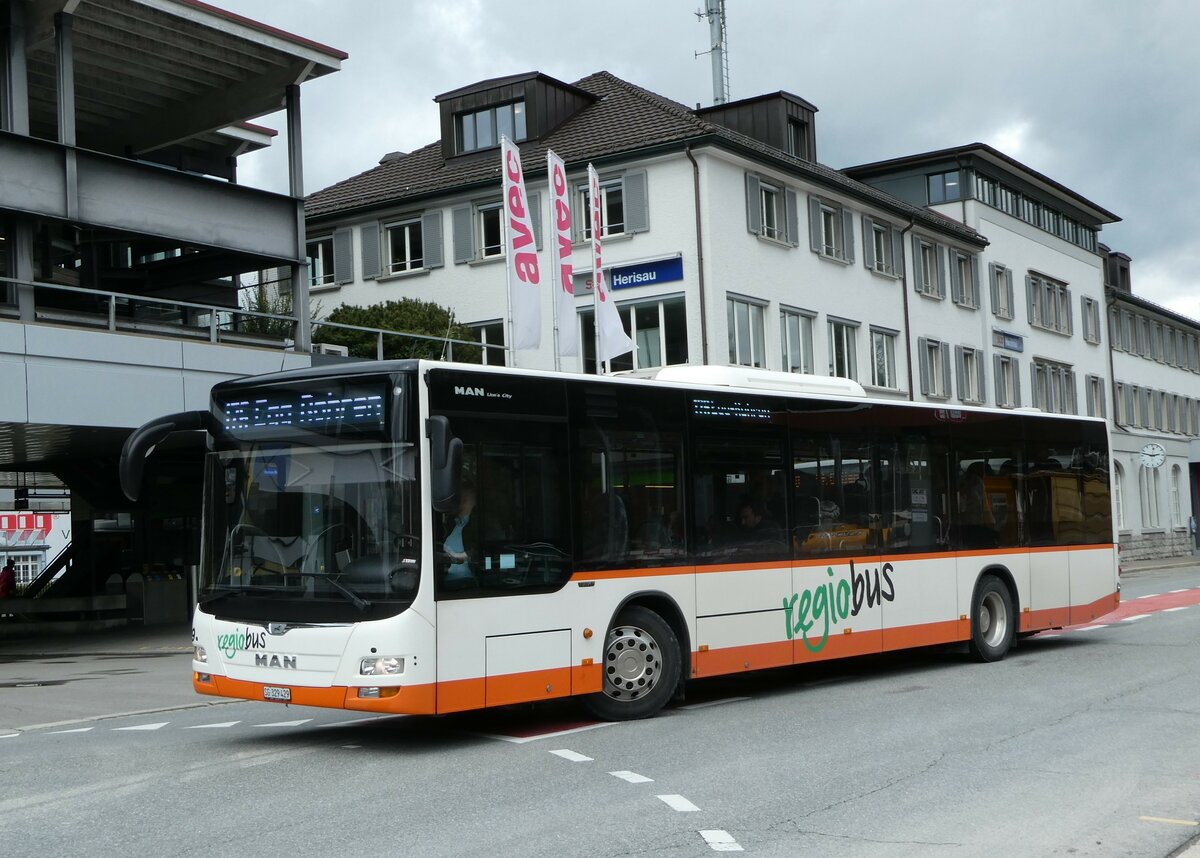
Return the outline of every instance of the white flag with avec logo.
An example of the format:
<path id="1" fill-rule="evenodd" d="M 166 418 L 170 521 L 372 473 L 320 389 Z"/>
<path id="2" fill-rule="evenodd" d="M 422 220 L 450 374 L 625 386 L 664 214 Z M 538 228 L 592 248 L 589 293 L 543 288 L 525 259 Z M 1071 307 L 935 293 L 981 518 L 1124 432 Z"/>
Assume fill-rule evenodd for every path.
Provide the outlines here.
<path id="1" fill-rule="evenodd" d="M 577 341 L 575 334 L 575 301 L 573 282 L 571 203 L 564 162 L 556 153 L 548 149 L 547 157 L 553 242 L 553 260 L 551 266 L 551 287 L 553 291 L 558 334 L 557 352 L 559 356 L 573 356 L 578 354 Z"/>
<path id="2" fill-rule="evenodd" d="M 606 286 L 602 263 L 601 237 L 602 221 L 599 178 L 594 166 L 589 163 L 588 168 L 591 226 L 591 236 L 593 252 L 593 291 L 595 302 L 595 321 L 598 337 L 597 368 L 599 372 L 599 363 L 632 351 L 635 346 L 624 330 L 618 311 Z"/>
<path id="3" fill-rule="evenodd" d="M 540 345 L 541 325 L 540 296 L 540 271 L 518 147 L 506 136 L 502 136 L 501 143 L 504 204 L 505 242 L 510 309 L 512 321 L 512 349 L 537 349 Z"/>

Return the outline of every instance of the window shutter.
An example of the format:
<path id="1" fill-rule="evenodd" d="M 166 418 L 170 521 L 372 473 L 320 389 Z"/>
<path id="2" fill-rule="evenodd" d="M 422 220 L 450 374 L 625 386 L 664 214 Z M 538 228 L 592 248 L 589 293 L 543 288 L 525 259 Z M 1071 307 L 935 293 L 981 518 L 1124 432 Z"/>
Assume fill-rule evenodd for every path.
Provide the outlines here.
<path id="1" fill-rule="evenodd" d="M 999 355 L 993 355 L 993 362 L 994 374 L 995 402 L 997 407 L 1001 407 L 1006 404 L 1002 387 L 1003 373 L 1002 357 Z"/>
<path id="2" fill-rule="evenodd" d="M 378 222 L 362 225 L 360 234 L 362 255 L 362 274 L 363 280 L 369 280 L 376 279 L 380 273 L 381 256 L 380 251 L 380 230 Z"/>
<path id="3" fill-rule="evenodd" d="M 1085 380 L 1086 406 L 1088 415 L 1095 415 L 1095 407 L 1093 385 L 1091 381 L 1091 376 L 1087 376 Z"/>
<path id="4" fill-rule="evenodd" d="M 1013 280 L 1011 271 L 1009 271 L 1004 279 L 1002 286 L 1006 292 L 1006 305 L 1008 308 L 1008 314 L 1007 318 L 1011 319 L 1015 317 L 1014 294 Z"/>
<path id="5" fill-rule="evenodd" d="M 338 285 L 352 282 L 354 278 L 353 272 L 352 249 L 352 230 L 348 228 L 343 228 L 335 231 L 333 235 L 333 249 L 334 281 Z"/>
<path id="6" fill-rule="evenodd" d="M 957 304 L 964 303 L 963 286 L 960 268 L 958 262 L 960 255 L 956 252 L 952 252 L 950 256 L 949 275 L 952 301 Z M 940 266 L 940 246 L 939 248 L 939 268 Z"/>
<path id="7" fill-rule="evenodd" d="M 1034 285 L 1032 276 L 1026 275 L 1025 280 L 1027 296 L 1028 320 L 1029 324 L 1033 325 L 1040 324 L 1040 319 L 1037 310 L 1037 304 L 1035 298 Z"/>
<path id="8" fill-rule="evenodd" d="M 977 385 L 978 396 L 980 402 L 986 402 L 986 375 L 985 364 L 982 352 L 977 352 L 976 357 Z"/>
<path id="9" fill-rule="evenodd" d="M 863 250 L 864 266 L 873 271 L 875 267 L 875 253 L 873 237 L 874 231 L 874 227 L 873 220 L 869 217 L 864 215 L 861 220 L 862 226 Z"/>
<path id="10" fill-rule="evenodd" d="M 1069 404 L 1070 408 L 1069 413 L 1074 414 L 1078 414 L 1077 400 L 1076 377 L 1073 370 L 1068 370 L 1065 374 L 1065 379 L 1068 391 Z"/>
<path id="11" fill-rule="evenodd" d="M 946 386 L 945 390 L 939 392 L 948 397 L 952 396 L 954 391 L 950 390 L 952 366 L 949 345 L 943 342 L 939 346 L 940 355 L 942 363 L 943 373 L 943 379 Z"/>
<path id="12" fill-rule="evenodd" d="M 848 209 L 841 209 L 842 236 L 843 240 L 843 257 L 846 262 L 853 263 L 855 259 L 854 217 L 852 212 Z"/>
<path id="13" fill-rule="evenodd" d="M 933 279 L 936 285 L 936 293 L 939 298 L 945 298 L 945 285 L 946 281 L 945 274 L 945 247 L 939 244 L 935 246 L 936 254 L 936 264 L 937 268 L 936 275 Z"/>
<path id="14" fill-rule="evenodd" d="M 747 172 L 746 177 L 746 192 L 747 226 L 749 232 L 757 235 L 762 234 L 762 221 L 760 185 L 759 178 Z"/>
<path id="15" fill-rule="evenodd" d="M 623 196 L 625 227 L 625 233 L 640 233 L 648 231 L 648 208 L 647 175 L 646 171 L 637 171 L 624 174 Z M 541 248 L 539 230 L 539 250 Z"/>
<path id="16" fill-rule="evenodd" d="M 429 269 L 444 267 L 443 232 L 443 216 L 441 208 L 433 211 L 425 212 L 422 216 L 422 243 L 424 258 L 424 268 Z"/>
<path id="17" fill-rule="evenodd" d="M 527 201 L 531 220 L 531 227 L 534 234 L 535 246 L 536 250 L 541 250 L 543 246 L 542 231 L 542 211 L 540 203 L 540 193 L 529 193 Z M 628 212 L 627 206 L 625 211 Z"/>
<path id="18" fill-rule="evenodd" d="M 928 368 L 928 348 L 927 339 L 923 337 L 918 340 L 919 371 L 920 379 L 920 389 L 922 394 L 929 395 L 928 382 L 929 373 Z"/>
<path id="19" fill-rule="evenodd" d="M 800 232 L 798 220 L 798 197 L 795 191 L 791 189 L 785 189 L 787 238 L 792 246 L 799 246 L 800 240 Z"/>
<path id="20" fill-rule="evenodd" d="M 1073 334 L 1073 313 L 1072 298 L 1070 290 L 1066 288 L 1065 292 L 1066 298 L 1065 304 L 1066 308 L 1066 334 Z"/>
<path id="21" fill-rule="evenodd" d="M 921 249 L 921 241 L 919 237 L 914 234 L 912 238 L 913 270 L 913 278 L 914 290 L 918 292 L 922 292 L 923 260 Z"/>
<path id="22" fill-rule="evenodd" d="M 904 261 L 903 240 L 902 235 L 900 230 L 893 228 L 889 230 L 891 237 L 893 254 L 892 261 L 892 274 L 897 277 L 903 277 L 905 268 Z"/>
<path id="23" fill-rule="evenodd" d="M 473 229 L 473 212 L 470 204 L 453 208 L 451 212 L 452 220 L 454 259 L 456 264 L 471 262 L 475 259 L 475 241 Z"/>
<path id="24" fill-rule="evenodd" d="M 821 203 L 819 198 L 809 195 L 808 202 L 810 237 L 810 247 L 813 252 L 821 253 L 824 245 L 822 232 Z"/>
<path id="25" fill-rule="evenodd" d="M 1038 377 L 1038 369 L 1036 363 L 1031 363 L 1031 405 L 1034 407 L 1040 407 Z"/>
<path id="26" fill-rule="evenodd" d="M 1020 407 L 1022 403 L 1019 368 L 1019 360 L 1015 358 L 1012 359 L 1013 367 L 1013 372 L 1012 374 L 1013 380 L 1012 403 L 1014 407 Z"/>
<path id="27" fill-rule="evenodd" d="M 978 255 L 972 254 L 970 258 L 971 282 L 971 287 L 969 297 L 970 303 L 975 307 L 981 306 L 980 295 L 980 265 Z"/>
<path id="28" fill-rule="evenodd" d="M 989 276 L 991 308 L 994 315 L 999 315 L 1000 302 L 998 268 L 996 263 L 993 262 L 988 265 Z"/>
<path id="29" fill-rule="evenodd" d="M 960 401 L 966 401 L 965 394 L 967 390 L 964 355 L 964 346 L 955 346 L 955 352 L 956 374 L 959 397 Z"/>

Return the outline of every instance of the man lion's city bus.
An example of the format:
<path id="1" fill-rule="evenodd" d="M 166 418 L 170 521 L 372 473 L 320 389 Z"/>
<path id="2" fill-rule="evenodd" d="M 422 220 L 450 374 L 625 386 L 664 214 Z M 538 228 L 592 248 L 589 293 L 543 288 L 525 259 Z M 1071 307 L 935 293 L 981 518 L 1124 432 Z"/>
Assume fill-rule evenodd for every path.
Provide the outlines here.
<path id="1" fill-rule="evenodd" d="M 1093 620 L 1117 607 L 1119 595 L 1105 422 L 1029 411 L 945 407 L 868 399 L 856 382 L 728 367 L 674 367 L 652 378 L 607 378 L 417 361 L 392 361 L 288 372 L 217 384 L 209 411 L 175 415 L 147 424 L 129 438 L 122 459 L 122 485 L 136 497 L 147 452 L 174 430 L 205 429 L 213 436 L 204 481 L 202 560 L 194 621 L 193 687 L 202 694 L 388 713 L 445 713 L 577 695 L 601 719 L 652 716 L 691 679 L 960 641 L 982 662 L 1003 659 L 1017 636 Z"/>

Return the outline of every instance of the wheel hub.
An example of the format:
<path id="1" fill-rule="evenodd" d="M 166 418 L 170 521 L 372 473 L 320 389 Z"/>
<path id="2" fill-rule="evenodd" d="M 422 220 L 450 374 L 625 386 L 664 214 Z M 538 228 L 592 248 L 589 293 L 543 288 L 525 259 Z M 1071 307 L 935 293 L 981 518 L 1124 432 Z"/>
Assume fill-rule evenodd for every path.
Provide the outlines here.
<path id="1" fill-rule="evenodd" d="M 605 672 L 604 693 L 615 699 L 630 700 L 646 695 L 656 684 L 662 668 L 661 652 L 657 642 L 645 630 L 632 626 L 621 626 L 610 630 L 605 650 Z"/>

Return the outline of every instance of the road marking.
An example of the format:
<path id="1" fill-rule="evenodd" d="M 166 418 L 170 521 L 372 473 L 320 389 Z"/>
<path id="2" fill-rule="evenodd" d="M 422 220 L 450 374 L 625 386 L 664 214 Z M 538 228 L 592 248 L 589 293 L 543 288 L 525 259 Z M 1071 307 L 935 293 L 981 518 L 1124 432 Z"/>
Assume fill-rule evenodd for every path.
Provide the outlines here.
<path id="1" fill-rule="evenodd" d="M 1140 821 L 1154 822 L 1178 825 L 1190 827 L 1200 827 L 1200 822 L 1196 821 L 1148 816 L 1139 816 Z"/>
<path id="2" fill-rule="evenodd" d="M 568 749 L 551 750 L 550 753 L 572 762 L 582 762 L 593 761 L 593 758 L 587 756 Z"/>
<path id="3" fill-rule="evenodd" d="M 608 774 L 633 784 L 653 782 L 653 779 L 644 776 L 630 771 L 613 771 Z"/>
<path id="4" fill-rule="evenodd" d="M 701 830 L 699 832 L 707 844 L 715 851 L 724 851 L 728 852 L 739 851 L 744 851 L 742 846 L 725 830 Z"/>
<path id="5" fill-rule="evenodd" d="M 674 794 L 668 795 L 658 795 L 656 796 L 674 810 L 681 812 L 696 812 L 701 809 L 681 795 Z"/>
<path id="6" fill-rule="evenodd" d="M 229 728 L 242 722 L 240 721 L 230 721 L 226 722 L 221 722 L 197 725 L 191 725 L 185 729 L 206 729 Z"/>
<path id="7" fill-rule="evenodd" d="M 1135 615 L 1123 618 L 1119 621 L 1128 623 L 1143 619 L 1152 616 L 1149 614 L 1142 614 L 1138 615 Z"/>
<path id="8" fill-rule="evenodd" d="M 1102 629 L 1108 627 L 1108 624 L 1101 624 L 1095 625 L 1081 627 L 1073 630 L 1072 631 L 1082 632 L 1087 631 Z"/>
<path id="9" fill-rule="evenodd" d="M 1056 638 L 1061 636 L 1061 634 L 1055 633 L 1044 633 L 1037 636 L 1041 639 L 1045 639 Z"/>
<path id="10" fill-rule="evenodd" d="M 290 721 L 278 722 L 254 725 L 260 727 L 286 727 L 299 726 L 309 722 L 314 719 L 308 718 L 302 719 Z"/>
<path id="11" fill-rule="evenodd" d="M 371 716 L 336 722 L 325 726 L 332 727 L 342 727 L 359 724 L 388 719 L 397 719 L 407 717 L 400 714 L 387 714 L 383 715 Z"/>
<path id="12" fill-rule="evenodd" d="M 1134 600 L 1146 599 L 1150 598 L 1154 598 L 1161 594 L 1148 594 L 1135 598 Z"/>
<path id="13" fill-rule="evenodd" d="M 1190 592 L 1191 588 L 1184 588 L 1180 589 L 1176 589 L 1167 592 L 1174 594 L 1186 592 Z"/>
<path id="14" fill-rule="evenodd" d="M 1175 607 L 1164 609 L 1163 612 L 1175 612 L 1185 610 L 1192 606 L 1178 606 L 1180 607 Z"/>
<path id="15" fill-rule="evenodd" d="M 360 749 L 362 746 L 354 744 L 348 744 L 346 745 L 340 746 L 345 749 Z"/>
<path id="16" fill-rule="evenodd" d="M 159 722 L 157 723 L 152 723 L 118 728 L 114 728 L 114 731 L 150 731 L 159 729 L 167 725 L 170 722 Z"/>
<path id="17" fill-rule="evenodd" d="M 540 740 L 559 737 L 575 733 L 606 727 L 610 727 L 621 722 L 600 722 L 556 731 L 525 736 L 517 736 L 487 733 L 470 733 L 479 737 L 519 744 Z"/>
<path id="18" fill-rule="evenodd" d="M 22 735 L 21 733 L 11 733 L 0 735 L 0 739 L 13 738 Z"/>
<path id="19" fill-rule="evenodd" d="M 751 698 L 743 696 L 739 697 L 726 698 L 677 707 L 686 710 L 691 710 L 700 709 L 730 703 L 746 701 Z"/>
<path id="20" fill-rule="evenodd" d="M 93 727 L 85 727 L 83 728 L 79 728 L 55 731 L 53 731 L 48 735 L 79 733 L 89 732 L 95 728 Z"/>

